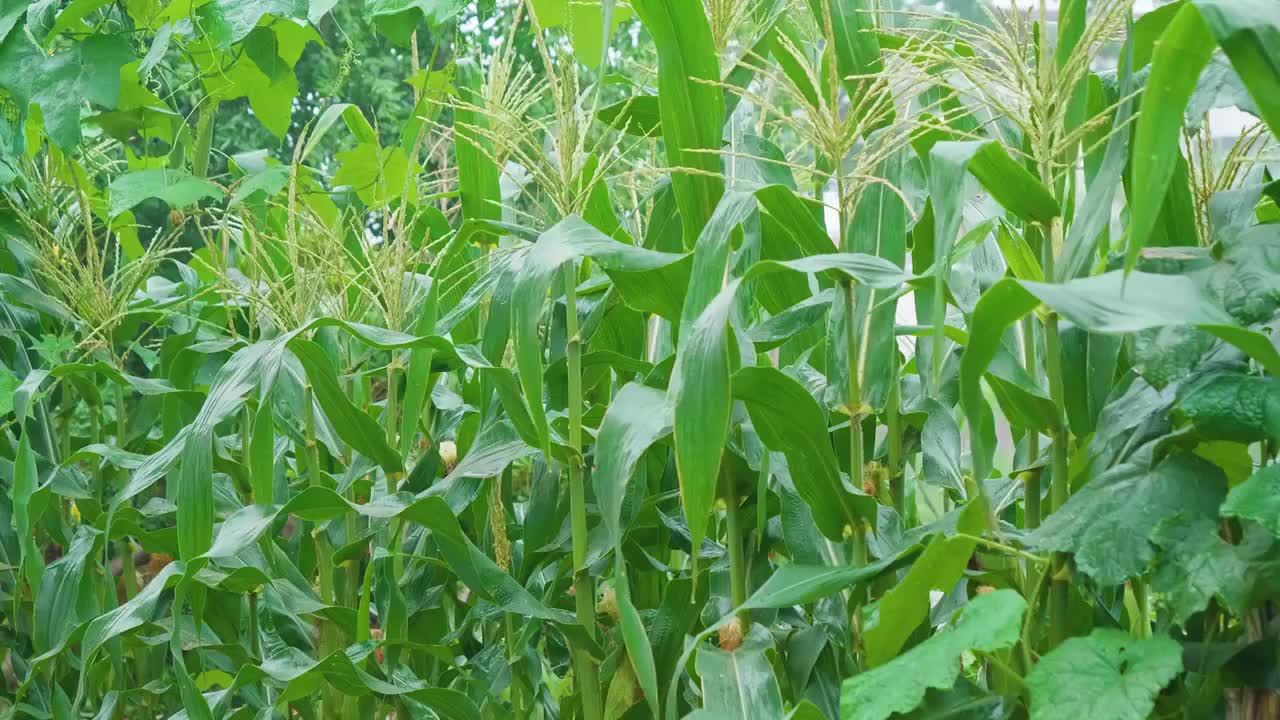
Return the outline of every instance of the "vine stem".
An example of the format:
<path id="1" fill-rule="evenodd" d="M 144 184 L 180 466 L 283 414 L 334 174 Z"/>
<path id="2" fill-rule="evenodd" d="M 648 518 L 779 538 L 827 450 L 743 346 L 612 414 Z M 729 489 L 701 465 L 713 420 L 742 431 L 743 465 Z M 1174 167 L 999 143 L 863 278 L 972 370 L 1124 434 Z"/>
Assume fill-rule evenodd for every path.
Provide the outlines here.
<path id="1" fill-rule="evenodd" d="M 595 638 L 594 583 L 586 566 L 588 544 L 585 487 L 582 464 L 575 460 L 568 467 L 570 490 L 575 603 L 577 620 L 590 638 Z M 579 334 L 576 304 L 577 273 L 574 263 L 570 261 L 563 266 L 566 309 L 568 392 L 569 447 L 579 455 L 582 450 L 582 410 L 583 394 L 581 372 L 581 341 Z M 580 684 L 585 720 L 599 720 L 603 717 L 597 669 L 587 648 L 575 648 L 574 652 Z"/>

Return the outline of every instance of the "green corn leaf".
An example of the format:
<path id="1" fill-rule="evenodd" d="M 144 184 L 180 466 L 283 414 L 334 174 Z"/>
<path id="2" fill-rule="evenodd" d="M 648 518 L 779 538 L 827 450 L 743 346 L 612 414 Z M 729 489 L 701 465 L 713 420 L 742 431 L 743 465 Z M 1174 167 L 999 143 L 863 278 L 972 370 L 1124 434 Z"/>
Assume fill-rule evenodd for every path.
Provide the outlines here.
<path id="1" fill-rule="evenodd" d="M 629 383 L 620 390 L 606 412 L 598 433 L 595 448 L 596 468 L 592 475 L 596 496 L 611 545 L 616 545 L 622 538 L 621 516 L 628 485 L 637 465 L 650 447 L 671 432 L 673 424 L 672 411 L 664 392 L 636 383 Z"/>
<path id="2" fill-rule="evenodd" d="M 12 501 L 13 515 L 13 525 L 18 537 L 21 569 L 33 597 L 39 594 L 44 567 L 43 559 L 36 546 L 32 533 L 44 510 L 46 495 L 36 494 L 39 481 L 35 455 L 31 448 L 29 434 L 22 433 L 13 467 Z"/>
<path id="3" fill-rule="evenodd" d="M 460 98 L 464 104 L 455 110 L 456 152 L 459 176 L 458 182 L 464 217 L 468 219 L 482 219 L 501 220 L 501 194 L 499 186 L 499 168 L 494 164 L 492 142 L 488 135 L 489 119 L 475 108 L 482 104 L 480 70 L 467 60 L 457 64 L 457 84 Z"/>
<path id="4" fill-rule="evenodd" d="M 840 542 L 861 522 L 874 527 L 877 519 L 875 498 L 849 490 L 841 476 L 830 438 L 825 411 L 801 384 L 772 368 L 744 367 L 732 376 L 732 396 L 745 404 L 753 425 L 765 446 L 786 456 L 797 492 L 808 504 L 818 528 L 829 539 Z"/>
<path id="5" fill-rule="evenodd" d="M 1125 270 L 1131 271 L 1155 226 L 1180 154 L 1177 137 L 1183 124 L 1183 114 L 1199 75 L 1214 50 L 1213 37 L 1196 7 L 1185 4 L 1172 20 L 1156 44 L 1151 61 L 1151 68 L 1135 128 L 1131 160 L 1132 187 L 1137 189 L 1131 200 L 1131 223 L 1129 227 Z"/>
<path id="6" fill-rule="evenodd" d="M 901 581 L 880 599 L 876 619 L 864 629 L 863 637 L 868 665 L 873 668 L 884 665 L 897 655 L 909 637 L 928 616 L 931 591 L 950 592 L 963 573 L 976 546 L 975 537 L 981 534 L 988 524 L 986 503 L 979 497 L 965 505 L 955 529 L 970 536 L 965 538 L 940 535 L 932 540 Z"/>
<path id="7" fill-rule="evenodd" d="M 212 446 L 214 427 L 207 422 L 203 423 L 198 418 L 185 435 L 179 462 L 178 482 L 175 494 L 179 556 L 182 560 L 190 560 L 208 550 L 212 542 L 214 519 L 213 459 Z"/>
<path id="8" fill-rule="evenodd" d="M 684 256 L 647 250 L 616 241 L 576 216 L 570 216 L 542 234 L 528 251 L 516 276 L 512 296 L 511 331 L 518 374 L 540 449 L 549 455 L 551 441 L 544 410 L 542 352 L 538 337 L 538 326 L 553 279 L 564 265 L 582 258 L 591 258 L 609 273 L 624 298 L 634 303 L 637 309 L 658 312 L 669 318 L 684 297 L 672 295 L 683 287 L 676 279 L 685 271 L 681 262 Z"/>
<path id="9" fill-rule="evenodd" d="M 633 7 L 653 39 L 658 51 L 658 97 L 667 165 L 673 169 L 672 181 L 682 221 L 686 245 L 692 245 L 712 215 L 724 190 L 719 155 L 725 111 L 722 91 L 712 83 L 720 82 L 719 66 L 710 27 L 702 6 L 673 0 L 638 0 Z"/>
<path id="10" fill-rule="evenodd" d="M 624 644 L 633 669 L 639 682 L 647 704 L 656 718 L 659 714 L 659 698 L 656 669 L 651 644 L 640 615 L 631 599 L 631 595 L 623 564 L 619 563 L 619 571 L 615 584 L 615 589 Z"/>
<path id="11" fill-rule="evenodd" d="M 261 396 L 258 410 L 254 417 L 254 421 L 251 433 L 250 454 L 250 475 L 254 501 L 259 504 L 270 505 L 275 503 L 275 432 L 271 393 L 269 392 Z"/>
<path id="12" fill-rule="evenodd" d="M 296 336 L 288 344 L 289 351 L 296 357 L 306 370 L 307 379 L 314 392 L 315 399 L 341 438 L 356 451 L 378 463 L 388 474 L 403 471 L 403 462 L 399 453 L 387 443 L 386 435 L 375 419 L 353 405 L 342 391 L 333 363 L 322 348 L 314 342 Z"/>
<path id="13" fill-rule="evenodd" d="M 862 567 L 801 565 L 793 563 L 780 566 L 773 574 L 738 610 L 770 608 L 782 608 L 809 603 L 834 594 L 844 589 L 869 582 L 912 561 L 920 553 L 920 546 L 912 545 L 895 555 Z"/>
<path id="14" fill-rule="evenodd" d="M 743 720 L 762 720 L 781 717 L 783 713 L 781 692 L 766 653 L 773 645 L 771 636 L 763 626 L 753 625 L 737 649 L 729 651 L 712 646 L 703 647 L 699 650 L 696 661 L 697 672 L 702 679 L 703 709 L 692 716 L 708 718 L 731 718 Z"/>
<path id="15" fill-rule="evenodd" d="M 84 588 L 86 578 L 93 581 L 93 576 L 84 574 L 95 552 L 99 551 L 104 537 L 99 530 L 83 526 L 77 530 L 65 555 L 50 564 L 44 571 L 34 607 L 34 625 L 33 640 L 37 652 L 44 652 L 65 642 L 67 637 L 79 622 L 85 619 L 82 615 L 83 610 L 97 605 L 84 602 L 87 596 L 91 598 L 97 593 L 91 584 Z"/>

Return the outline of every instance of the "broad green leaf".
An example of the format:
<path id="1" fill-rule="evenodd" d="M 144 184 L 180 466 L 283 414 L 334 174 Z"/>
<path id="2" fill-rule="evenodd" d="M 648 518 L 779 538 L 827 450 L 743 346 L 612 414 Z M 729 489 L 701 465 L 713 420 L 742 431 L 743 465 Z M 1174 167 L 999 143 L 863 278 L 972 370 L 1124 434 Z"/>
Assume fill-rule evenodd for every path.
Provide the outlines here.
<path id="1" fill-rule="evenodd" d="M 1267 465 L 1253 474 L 1242 483 L 1232 488 L 1220 509 L 1221 515 L 1255 521 L 1274 536 L 1280 538 L 1280 465 Z"/>
<path id="2" fill-rule="evenodd" d="M 1190 617 L 1206 608 L 1211 599 L 1216 598 L 1234 613 L 1247 612 L 1252 582 L 1250 562 L 1246 547 L 1233 545 L 1220 538 L 1218 521 L 1212 516 L 1192 516 L 1176 515 L 1158 525 L 1152 539 L 1162 550 L 1151 579 L 1151 588 L 1170 608 L 1173 622 L 1184 627 Z"/>
<path id="3" fill-rule="evenodd" d="M 970 537 L 949 537 L 942 535 L 934 537 L 900 582 L 880 599 L 875 617 L 862 632 L 868 666 L 874 668 L 885 664 L 897 655 L 910 636 L 928 616 L 931 591 L 950 592 L 961 577 L 976 546 L 976 538 L 988 525 L 986 502 L 980 497 L 972 500 L 964 507 L 956 526 L 957 531 Z"/>
<path id="4" fill-rule="evenodd" d="M 400 45 L 408 44 L 413 31 L 422 21 L 433 29 L 438 27 L 454 18 L 468 6 L 464 0 L 365 0 L 363 9 L 366 14 L 378 21 L 378 28 Z"/>
<path id="5" fill-rule="evenodd" d="M 1213 370 L 1185 382 L 1178 388 L 1178 406 L 1201 436 L 1209 439 L 1253 442 L 1280 437 L 1280 378 L 1257 376 L 1229 370 Z"/>
<path id="6" fill-rule="evenodd" d="M 738 647 L 732 650 L 725 650 L 715 646 L 704 646 L 698 649 L 696 668 L 702 682 L 703 712 L 707 717 L 747 720 L 771 720 L 783 716 L 782 693 L 765 652 L 774 646 L 769 632 L 761 625 L 753 625 Z"/>
<path id="7" fill-rule="evenodd" d="M 1161 522 L 1181 512 L 1190 518 L 1214 515 L 1226 492 L 1226 480 L 1219 468 L 1191 454 L 1178 453 L 1168 456 L 1150 468 L 1132 464 L 1119 465 L 1093 478 L 1061 507 L 1048 517 L 1030 539 L 1031 544 L 1042 549 L 1073 553 L 1077 567 L 1103 586 L 1116 585 L 1145 571 L 1155 555 L 1149 539 Z"/>
<path id="8" fill-rule="evenodd" d="M 1004 589 L 976 596 L 966 605 L 953 625 L 889 662 L 854 676 L 844 682 L 841 691 L 841 716 L 861 720 L 885 720 L 896 713 L 907 713 L 921 704 L 928 689 L 950 689 L 961 672 L 963 656 L 970 651 L 993 652 L 1012 647 L 1020 638 L 1023 615 L 1027 604 L 1016 591 Z"/>
<path id="9" fill-rule="evenodd" d="M 721 78 L 710 26 L 702 5 L 676 0 L 636 0 L 632 6 L 653 39 L 658 53 L 658 95 L 666 163 L 672 170 L 672 180 L 687 245 L 692 245 L 712 215 L 724 191 L 719 153 L 725 112 L 722 90 L 715 85 Z"/>
<path id="10" fill-rule="evenodd" d="M 271 15 L 283 21 L 290 21 L 294 19 L 307 19 L 311 0 L 211 0 L 198 8 L 200 27 L 209 38 L 225 49 L 249 36 L 264 15 Z"/>
<path id="11" fill-rule="evenodd" d="M 982 295 L 970 319 L 970 325 L 974 330 L 961 361 L 960 382 L 961 404 L 968 416 L 980 415 L 986 407 L 979 383 L 999 349 L 1005 329 L 1043 303 L 1080 328 L 1096 333 L 1127 333 L 1171 325 L 1200 325 L 1212 331 L 1221 329 L 1225 339 L 1253 340 L 1230 329 L 1235 324 L 1230 316 L 1210 301 L 1190 277 L 1175 275 L 1158 275 L 1134 271 L 1126 278 L 1122 270 L 1059 284 L 1026 282 L 1010 278 L 999 281 Z M 975 450 L 975 476 L 984 477 L 989 472 L 991 451 L 978 440 Z"/>
<path id="12" fill-rule="evenodd" d="M 1087 637 L 1071 638 L 1041 659 L 1027 676 L 1026 683 L 1030 691 L 1032 720 L 1074 720 L 1087 717 L 1096 720 L 1143 720 L 1149 716 L 1160 691 L 1182 671 L 1182 649 L 1174 640 L 1163 636 L 1137 640 L 1121 630 L 1097 629 Z"/>
<path id="13" fill-rule="evenodd" d="M 410 204 L 417 203 L 417 175 L 422 171 L 417 163 L 409 158 L 403 148 L 398 145 L 382 148 L 375 142 L 360 143 L 355 148 L 338 153 L 336 157 L 340 165 L 332 181 L 335 186 L 349 186 L 366 205 L 375 208 L 384 206 L 402 197 Z"/>
<path id="14" fill-rule="evenodd" d="M 220 199 L 223 195 L 222 189 L 208 180 L 197 178 L 182 170 L 153 169 L 130 172 L 119 176 L 110 184 L 110 215 L 115 216 L 133 208 L 148 198 L 157 198 L 174 208 L 184 208 L 203 199 Z"/>
<path id="15" fill-rule="evenodd" d="M 818 529 L 828 538 L 839 543 L 861 523 L 866 523 L 874 527 L 877 517 L 875 499 L 860 492 L 853 492 L 844 484 L 830 438 L 826 413 L 803 385 L 774 368 L 744 367 L 732 375 L 732 397 L 744 403 L 756 431 L 767 448 L 786 456 L 796 491 L 808 503 Z"/>
<path id="16" fill-rule="evenodd" d="M 1185 4 L 1172 20 L 1156 44 L 1134 134 L 1131 162 L 1132 186 L 1136 190 L 1130 199 L 1131 221 L 1128 234 L 1125 270 L 1131 271 L 1155 226 L 1180 154 L 1178 139 L 1186 106 L 1195 87 L 1197 78 L 1214 50 L 1213 38 L 1197 7 Z"/>
<path id="17" fill-rule="evenodd" d="M 29 41 L 23 32 L 12 32 L 0 45 L 0 89 L 8 90 L 16 103 L 21 117 L 25 117 L 30 103 L 41 108 L 45 130 L 50 140 L 61 149 L 69 150 L 80 144 L 82 137 L 80 111 L 86 102 L 109 108 L 115 107 L 119 96 L 121 68 L 135 59 L 127 40 L 119 35 L 95 34 L 66 48 L 48 53 Z"/>

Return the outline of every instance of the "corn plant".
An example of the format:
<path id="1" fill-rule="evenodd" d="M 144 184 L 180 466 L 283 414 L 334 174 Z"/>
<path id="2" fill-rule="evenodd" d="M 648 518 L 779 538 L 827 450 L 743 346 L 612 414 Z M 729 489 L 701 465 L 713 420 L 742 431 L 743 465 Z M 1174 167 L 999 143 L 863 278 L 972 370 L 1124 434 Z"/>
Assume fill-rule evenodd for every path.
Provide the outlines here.
<path id="1" fill-rule="evenodd" d="M 191 3 L 16 0 L 0 6 L 0 487 L 2 718 L 838 719 L 940 718 L 1121 720 L 1279 717 L 1280 359 L 1272 333 L 1280 316 L 1280 10 L 1269 0 L 1177 0 L 1148 10 L 1131 0 L 974 3 L 960 12 L 898 0 L 446 0 L 418 3 L 226 0 Z M 413 109 L 399 127 L 343 96 L 352 74 Z M 321 44 L 341 47 L 341 71 L 318 88 L 299 83 Z M 265 150 L 245 144 L 244 114 L 276 141 Z M 1238 134 L 1223 137 L 1224 117 L 1248 117 Z"/>

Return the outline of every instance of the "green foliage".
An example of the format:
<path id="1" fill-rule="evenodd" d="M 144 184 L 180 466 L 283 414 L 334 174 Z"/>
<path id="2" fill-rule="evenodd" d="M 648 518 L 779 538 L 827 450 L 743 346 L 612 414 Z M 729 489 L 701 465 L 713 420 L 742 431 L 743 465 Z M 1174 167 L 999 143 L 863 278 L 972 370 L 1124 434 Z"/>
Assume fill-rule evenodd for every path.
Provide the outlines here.
<path id="1" fill-rule="evenodd" d="M 1121 631 L 1099 628 L 1087 637 L 1070 639 L 1042 659 L 1026 679 L 1031 696 L 1031 717 L 1039 719 L 1072 718 L 1084 716 L 1110 720 L 1139 720 L 1148 717 L 1155 705 L 1156 696 L 1182 669 L 1181 651 L 1177 643 L 1166 637 L 1136 639 Z"/>
<path id="2" fill-rule="evenodd" d="M 1135 18 L 1128 0 L 1060 2 L 1060 22 L 1046 27 L 1037 8 L 857 1 L 486 0 L 215 0 L 187 3 L 36 0 L 0 7 L 0 379 L 0 718 L 581 718 L 824 718 L 1255 718 L 1274 705 L 1280 510 L 1280 353 L 1272 339 L 1280 308 L 1277 21 L 1263 0 L 1182 0 Z M 1227 144 L 1214 112 L 1229 104 L 1259 118 Z"/>

